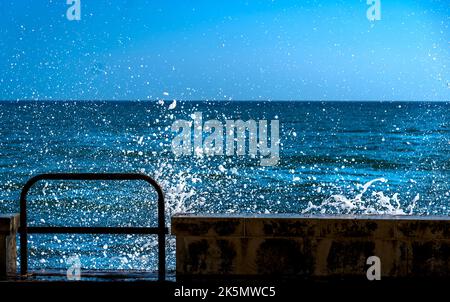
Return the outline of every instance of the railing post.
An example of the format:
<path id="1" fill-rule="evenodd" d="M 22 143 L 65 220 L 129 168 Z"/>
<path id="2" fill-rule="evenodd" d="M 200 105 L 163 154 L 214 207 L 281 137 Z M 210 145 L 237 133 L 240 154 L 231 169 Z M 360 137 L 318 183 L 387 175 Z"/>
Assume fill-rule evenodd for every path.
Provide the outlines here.
<path id="1" fill-rule="evenodd" d="M 0 279 L 5 279 L 12 276 L 16 275 L 17 267 L 16 263 L 17 259 L 16 235 L 19 225 L 19 214 L 2 214 L 0 217 Z"/>

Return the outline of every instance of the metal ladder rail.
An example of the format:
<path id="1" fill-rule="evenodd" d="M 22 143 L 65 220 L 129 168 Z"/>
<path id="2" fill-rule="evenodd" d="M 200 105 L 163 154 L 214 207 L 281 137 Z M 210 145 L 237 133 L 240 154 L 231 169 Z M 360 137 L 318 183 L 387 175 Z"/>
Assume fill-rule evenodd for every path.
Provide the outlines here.
<path id="1" fill-rule="evenodd" d="M 165 235 L 168 234 L 168 229 L 165 225 L 165 205 L 164 196 L 161 188 L 157 182 L 152 178 L 146 175 L 137 173 L 49 173 L 37 175 L 28 180 L 21 191 L 20 200 L 20 226 L 19 230 L 20 236 L 20 254 L 21 274 L 25 276 L 28 274 L 28 234 L 32 233 L 43 234 L 106 234 L 158 234 L 158 281 L 165 281 L 166 265 L 165 260 Z M 42 180 L 111 180 L 115 181 L 128 180 L 142 180 L 147 182 L 156 190 L 158 197 L 158 227 L 28 227 L 27 216 L 27 196 L 29 191 L 33 185 Z"/>

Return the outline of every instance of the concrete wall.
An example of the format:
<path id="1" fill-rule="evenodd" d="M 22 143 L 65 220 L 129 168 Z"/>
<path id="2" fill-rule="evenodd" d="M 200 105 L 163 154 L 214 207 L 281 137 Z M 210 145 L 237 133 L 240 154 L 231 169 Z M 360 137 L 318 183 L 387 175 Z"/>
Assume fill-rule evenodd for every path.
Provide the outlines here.
<path id="1" fill-rule="evenodd" d="M 369 266 L 366 262 L 369 256 L 378 256 L 381 261 L 381 277 L 450 277 L 450 219 L 446 217 L 380 216 L 302 216 L 298 215 L 222 216 L 177 215 L 172 218 L 172 233 L 176 235 L 176 255 L 177 277 L 214 276 L 267 276 L 272 275 L 301 278 L 306 277 L 349 277 L 366 278 L 366 272 Z"/>
<path id="2" fill-rule="evenodd" d="M 9 215 L 0 215 L 0 279 L 5 279 L 6 277 L 15 275 L 17 270 L 16 263 L 17 257 L 16 236 L 19 225 L 19 214 L 11 214 Z"/>

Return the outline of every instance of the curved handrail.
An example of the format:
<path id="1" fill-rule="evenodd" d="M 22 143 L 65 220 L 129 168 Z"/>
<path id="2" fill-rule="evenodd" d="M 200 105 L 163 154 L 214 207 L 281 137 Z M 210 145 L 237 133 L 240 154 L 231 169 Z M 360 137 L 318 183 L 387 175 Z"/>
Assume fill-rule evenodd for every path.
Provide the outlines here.
<path id="1" fill-rule="evenodd" d="M 165 280 L 165 235 L 169 232 L 165 225 L 165 204 L 163 191 L 157 182 L 152 178 L 144 174 L 136 173 L 47 173 L 37 175 L 28 180 L 21 191 L 20 200 L 20 226 L 19 231 L 20 235 L 21 275 L 27 275 L 28 271 L 28 233 L 39 233 L 39 229 L 45 233 L 49 233 L 53 230 L 59 233 L 141 233 L 138 230 L 146 230 L 145 234 L 158 234 L 158 279 L 161 281 Z M 125 180 L 142 180 L 147 182 L 156 190 L 158 197 L 158 228 L 142 228 L 104 227 L 75 228 L 53 227 L 34 227 L 30 232 L 27 223 L 27 196 L 29 191 L 33 185 L 42 180 L 112 180 L 116 181 Z"/>

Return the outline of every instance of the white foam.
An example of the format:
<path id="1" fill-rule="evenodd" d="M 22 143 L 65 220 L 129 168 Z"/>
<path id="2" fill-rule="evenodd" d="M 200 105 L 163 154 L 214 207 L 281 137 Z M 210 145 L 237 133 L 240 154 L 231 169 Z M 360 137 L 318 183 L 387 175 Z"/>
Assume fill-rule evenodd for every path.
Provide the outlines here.
<path id="1" fill-rule="evenodd" d="M 401 215 L 412 215 L 417 203 L 421 197 L 418 193 L 408 206 L 404 207 L 400 202 L 399 193 L 395 193 L 391 196 L 387 196 L 383 191 L 373 191 L 370 195 L 365 193 L 378 182 L 385 183 L 389 181 L 384 178 L 376 178 L 364 184 L 357 184 L 355 188 L 360 189 L 359 193 L 352 197 L 348 197 L 341 194 L 336 194 L 332 195 L 323 201 L 318 205 L 316 205 L 310 201 L 306 209 L 301 212 L 304 213 L 338 214 L 378 214 Z"/>

